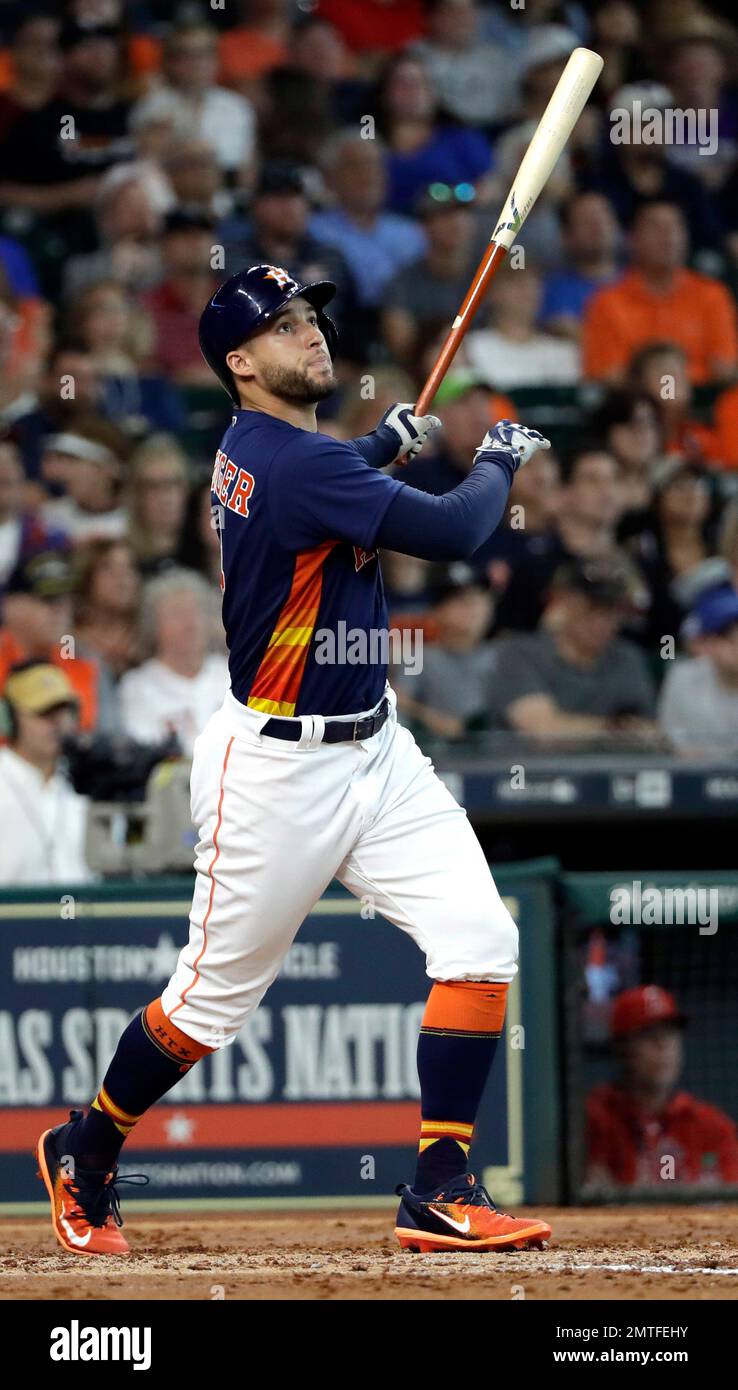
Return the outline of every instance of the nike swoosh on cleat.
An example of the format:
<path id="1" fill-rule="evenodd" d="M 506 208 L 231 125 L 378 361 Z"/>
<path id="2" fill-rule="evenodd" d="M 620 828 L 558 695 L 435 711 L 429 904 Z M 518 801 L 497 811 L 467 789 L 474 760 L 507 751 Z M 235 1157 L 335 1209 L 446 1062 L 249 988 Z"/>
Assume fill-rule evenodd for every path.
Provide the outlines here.
<path id="1" fill-rule="evenodd" d="M 434 1215 L 445 1221 L 449 1225 L 460 1233 L 464 1234 L 470 1232 L 470 1219 L 468 1215 L 464 1218 L 463 1224 L 457 1221 L 433 1207 L 430 1208 Z"/>
<path id="2" fill-rule="evenodd" d="M 59 1219 L 70 1241 L 77 1247 L 83 1247 L 87 1245 L 92 1235 L 92 1228 L 89 1228 L 85 1236 L 76 1235 L 66 1218 L 63 1206 L 60 1214 Z"/>

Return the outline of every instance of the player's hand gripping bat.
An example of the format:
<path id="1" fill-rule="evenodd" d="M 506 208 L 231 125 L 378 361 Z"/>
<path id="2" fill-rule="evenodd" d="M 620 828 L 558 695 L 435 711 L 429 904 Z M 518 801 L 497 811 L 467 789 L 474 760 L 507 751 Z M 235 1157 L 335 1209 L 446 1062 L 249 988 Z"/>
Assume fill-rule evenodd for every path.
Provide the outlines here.
<path id="1" fill-rule="evenodd" d="M 415 416 L 425 416 L 446 373 L 496 272 L 547 181 L 583 109 L 603 66 L 603 57 L 585 48 L 577 48 L 571 55 L 528 147 L 491 237 L 489 245 L 476 271 L 469 289 L 415 406 Z"/>

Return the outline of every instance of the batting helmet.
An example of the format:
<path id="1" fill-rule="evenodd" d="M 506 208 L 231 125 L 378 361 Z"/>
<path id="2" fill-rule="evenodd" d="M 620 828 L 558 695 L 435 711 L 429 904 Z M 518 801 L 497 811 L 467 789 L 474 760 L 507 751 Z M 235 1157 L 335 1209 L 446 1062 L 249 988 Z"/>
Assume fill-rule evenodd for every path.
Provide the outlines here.
<path id="1" fill-rule="evenodd" d="M 222 283 L 207 304 L 201 316 L 199 326 L 199 341 L 203 356 L 236 405 L 240 403 L 232 373 L 226 363 L 226 356 L 281 311 L 290 300 L 301 294 L 317 309 L 318 324 L 332 358 L 335 354 L 338 338 L 335 324 L 324 312 L 324 307 L 336 294 L 336 286 L 327 280 L 302 285 L 280 267 L 260 264 L 239 272 Z"/>

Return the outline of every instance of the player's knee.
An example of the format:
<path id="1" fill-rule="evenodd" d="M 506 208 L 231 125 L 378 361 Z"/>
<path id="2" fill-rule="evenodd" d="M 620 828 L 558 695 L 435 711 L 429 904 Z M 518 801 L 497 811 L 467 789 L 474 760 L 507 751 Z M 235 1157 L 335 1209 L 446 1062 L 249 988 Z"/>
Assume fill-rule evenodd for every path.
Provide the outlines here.
<path id="1" fill-rule="evenodd" d="M 441 980 L 462 979 L 494 979 L 507 982 L 515 976 L 518 953 L 518 929 L 511 915 L 502 904 L 498 904 L 495 911 L 469 911 L 454 921 L 453 926 L 433 942 L 427 956 L 427 971 L 432 978 Z"/>

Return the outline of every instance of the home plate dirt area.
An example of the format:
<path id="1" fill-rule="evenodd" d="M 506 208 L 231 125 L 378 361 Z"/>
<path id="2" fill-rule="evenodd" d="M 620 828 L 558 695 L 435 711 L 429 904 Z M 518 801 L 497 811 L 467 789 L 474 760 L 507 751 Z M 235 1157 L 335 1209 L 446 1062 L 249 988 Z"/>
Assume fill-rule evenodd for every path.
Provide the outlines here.
<path id="1" fill-rule="evenodd" d="M 738 1207 L 678 1207 L 667 1208 L 540 1209 L 536 1213 L 551 1222 L 555 1234 L 547 1251 L 420 1255 L 401 1251 L 392 1234 L 393 1211 L 227 1212 L 160 1215 L 131 1211 L 124 1227 L 133 1253 L 125 1258 L 84 1258 L 68 1255 L 58 1248 L 47 1220 L 4 1218 L 0 1279 L 0 1298 L 7 1300 L 180 1300 L 318 1300 L 516 1299 L 555 1300 L 686 1299 L 725 1300 L 738 1298 Z"/>

